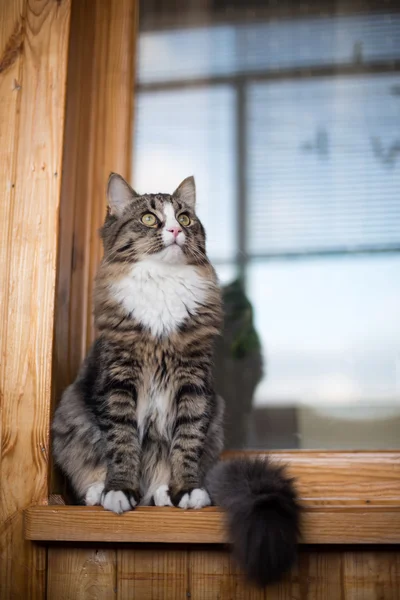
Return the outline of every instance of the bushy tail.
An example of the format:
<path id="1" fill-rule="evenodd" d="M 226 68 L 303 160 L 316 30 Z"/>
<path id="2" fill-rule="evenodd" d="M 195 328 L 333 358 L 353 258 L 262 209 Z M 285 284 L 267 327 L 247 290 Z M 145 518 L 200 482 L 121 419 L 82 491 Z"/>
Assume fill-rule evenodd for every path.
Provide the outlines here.
<path id="1" fill-rule="evenodd" d="M 241 567 L 250 579 L 262 586 L 278 580 L 292 566 L 296 558 L 299 533 L 300 509 L 293 481 L 285 475 L 284 467 L 273 465 L 267 458 L 242 458 L 219 462 L 211 469 L 207 477 L 206 486 L 215 504 L 226 510 L 230 537 L 233 547 L 233 553 Z"/>

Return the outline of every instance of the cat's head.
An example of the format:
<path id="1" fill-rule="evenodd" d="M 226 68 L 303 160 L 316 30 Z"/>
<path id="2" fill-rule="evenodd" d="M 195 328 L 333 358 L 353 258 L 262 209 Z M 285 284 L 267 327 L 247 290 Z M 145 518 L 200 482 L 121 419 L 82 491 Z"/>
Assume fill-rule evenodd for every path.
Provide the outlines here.
<path id="1" fill-rule="evenodd" d="M 135 192 L 125 180 L 119 175 L 112 173 L 109 178 L 107 190 L 108 210 L 104 225 L 101 231 L 106 261 L 136 262 L 148 258 L 174 264 L 204 264 L 207 260 L 205 246 L 205 234 L 204 229 L 195 212 L 196 195 L 194 177 L 189 177 L 182 182 L 172 195 L 163 193 L 141 195 Z"/>

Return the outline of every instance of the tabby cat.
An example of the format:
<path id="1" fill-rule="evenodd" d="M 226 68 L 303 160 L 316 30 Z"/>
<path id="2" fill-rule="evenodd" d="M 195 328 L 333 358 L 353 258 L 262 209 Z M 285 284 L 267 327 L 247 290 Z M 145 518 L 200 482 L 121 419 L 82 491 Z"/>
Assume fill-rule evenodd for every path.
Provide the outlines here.
<path id="1" fill-rule="evenodd" d="M 221 295 L 215 272 L 207 257 L 204 229 L 195 212 L 195 183 L 192 177 L 185 179 L 173 194 L 137 194 L 121 176 L 112 173 L 108 183 L 108 212 L 101 232 L 104 248 L 104 256 L 96 278 L 94 315 L 97 336 L 74 383 L 67 388 L 56 411 L 52 427 L 54 456 L 80 501 L 87 505 L 100 505 L 119 514 L 140 504 L 198 509 L 215 502 L 227 510 L 234 553 L 250 577 L 262 584 L 277 579 L 295 561 L 299 513 L 294 487 L 281 468 L 262 460 L 241 459 L 217 463 L 223 444 L 223 400 L 213 392 L 213 343 L 220 331 L 222 319 Z"/>

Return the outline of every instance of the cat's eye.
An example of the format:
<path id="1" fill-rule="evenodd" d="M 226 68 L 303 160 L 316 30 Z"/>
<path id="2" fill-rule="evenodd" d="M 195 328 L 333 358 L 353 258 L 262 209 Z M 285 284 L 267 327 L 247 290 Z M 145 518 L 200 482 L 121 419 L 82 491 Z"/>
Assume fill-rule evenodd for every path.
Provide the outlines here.
<path id="1" fill-rule="evenodd" d="M 186 213 L 182 213 L 178 218 L 178 221 L 181 225 L 186 227 L 190 225 L 192 222 L 190 218 Z"/>
<path id="2" fill-rule="evenodd" d="M 156 227 L 157 225 L 157 219 L 155 215 L 151 213 L 147 213 L 143 215 L 141 219 L 142 223 L 148 227 Z"/>

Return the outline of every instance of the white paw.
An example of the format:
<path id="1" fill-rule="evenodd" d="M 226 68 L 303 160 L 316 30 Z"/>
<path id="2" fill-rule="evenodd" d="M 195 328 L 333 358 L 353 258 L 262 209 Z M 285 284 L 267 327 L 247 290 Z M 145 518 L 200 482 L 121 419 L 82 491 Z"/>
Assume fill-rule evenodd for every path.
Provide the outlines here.
<path id="1" fill-rule="evenodd" d="M 104 489 L 104 483 L 99 482 L 94 484 L 90 486 L 85 496 L 85 504 L 88 506 L 93 506 L 101 504 L 101 496 Z"/>
<path id="2" fill-rule="evenodd" d="M 153 496 L 155 505 L 158 506 L 173 506 L 169 494 L 169 490 L 168 485 L 162 485 L 158 487 Z"/>
<path id="3" fill-rule="evenodd" d="M 182 509 L 185 509 L 189 508 L 189 494 L 187 493 L 183 495 L 178 505 L 178 507 Z"/>
<path id="4" fill-rule="evenodd" d="M 194 509 L 199 509 L 211 505 L 211 501 L 209 496 L 205 489 L 197 488 L 192 490 L 190 494 L 185 494 L 181 499 L 178 506 L 183 509 L 193 508 Z"/>
<path id="5" fill-rule="evenodd" d="M 132 496 L 130 500 L 129 500 L 125 493 L 121 491 L 116 491 L 112 490 L 102 495 L 101 502 L 102 506 L 107 510 L 109 510 L 119 514 L 132 509 L 136 504 L 136 503 Z"/>
<path id="6" fill-rule="evenodd" d="M 189 502 L 189 508 L 198 509 L 211 505 L 211 501 L 207 491 L 203 489 L 198 488 L 191 491 Z"/>

